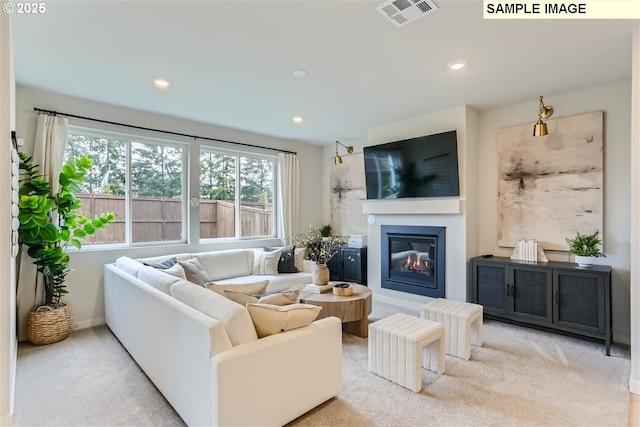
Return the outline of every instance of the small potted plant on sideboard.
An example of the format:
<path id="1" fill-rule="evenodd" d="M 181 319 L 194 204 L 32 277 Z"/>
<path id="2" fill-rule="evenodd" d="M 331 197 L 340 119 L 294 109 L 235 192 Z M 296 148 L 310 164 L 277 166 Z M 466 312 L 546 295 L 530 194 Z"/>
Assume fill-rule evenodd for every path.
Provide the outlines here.
<path id="1" fill-rule="evenodd" d="M 593 264 L 594 259 L 598 257 L 607 257 L 600 249 L 602 242 L 598 230 L 593 233 L 591 234 L 581 234 L 579 231 L 574 238 L 567 238 L 565 239 L 569 246 L 569 252 L 575 255 L 575 262 L 581 267 L 588 267 Z"/>

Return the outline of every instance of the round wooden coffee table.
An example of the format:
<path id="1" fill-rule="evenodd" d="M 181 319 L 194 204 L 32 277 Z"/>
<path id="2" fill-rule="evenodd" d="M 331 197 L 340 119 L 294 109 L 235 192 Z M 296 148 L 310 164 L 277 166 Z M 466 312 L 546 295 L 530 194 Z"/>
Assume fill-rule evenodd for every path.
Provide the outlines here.
<path id="1" fill-rule="evenodd" d="M 331 292 L 322 294 L 309 292 L 300 289 L 300 302 L 323 307 L 318 318 L 323 318 L 332 316 L 340 318 L 343 324 L 343 331 L 364 338 L 368 338 L 368 316 L 372 310 L 372 291 L 367 287 L 362 285 L 350 283 L 354 293 L 350 296 L 341 296 L 335 295 Z"/>

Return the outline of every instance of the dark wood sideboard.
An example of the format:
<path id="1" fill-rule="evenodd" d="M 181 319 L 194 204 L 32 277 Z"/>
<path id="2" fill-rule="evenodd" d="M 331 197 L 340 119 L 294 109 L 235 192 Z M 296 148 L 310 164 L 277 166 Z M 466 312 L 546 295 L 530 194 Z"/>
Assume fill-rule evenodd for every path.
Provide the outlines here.
<path id="1" fill-rule="evenodd" d="M 488 317 L 557 332 L 603 340 L 606 346 L 606 354 L 610 355 L 612 336 L 611 282 L 611 267 L 599 265 L 584 268 L 572 263 L 558 262 L 538 263 L 513 260 L 501 257 L 488 258 L 478 257 L 471 259 L 472 277 L 472 301 L 483 306 L 484 315 Z"/>

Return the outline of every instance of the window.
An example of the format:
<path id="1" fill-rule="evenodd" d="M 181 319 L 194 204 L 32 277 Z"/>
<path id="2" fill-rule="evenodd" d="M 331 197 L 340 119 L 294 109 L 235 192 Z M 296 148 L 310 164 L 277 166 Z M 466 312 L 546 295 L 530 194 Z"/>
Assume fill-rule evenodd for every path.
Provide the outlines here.
<path id="1" fill-rule="evenodd" d="M 185 147 L 177 143 L 97 132 L 79 128 L 70 128 L 65 151 L 65 159 L 85 155 L 90 156 L 94 162 L 78 196 L 82 201 L 82 213 L 90 218 L 104 212 L 114 212 L 116 221 L 84 243 L 87 244 L 131 244 L 186 241 L 184 221 L 186 209 L 183 196 L 185 177 Z"/>
<path id="2" fill-rule="evenodd" d="M 274 201 L 274 190 L 276 157 L 240 154 L 216 150 L 211 147 L 202 147 L 200 154 L 200 239 L 262 237 L 275 236 Z"/>

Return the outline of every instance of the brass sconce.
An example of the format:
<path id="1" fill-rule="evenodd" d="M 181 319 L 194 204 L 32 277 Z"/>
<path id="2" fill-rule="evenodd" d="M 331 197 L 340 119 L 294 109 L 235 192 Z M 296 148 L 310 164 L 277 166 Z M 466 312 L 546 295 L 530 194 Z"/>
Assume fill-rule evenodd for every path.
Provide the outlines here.
<path id="1" fill-rule="evenodd" d="M 354 146 L 346 146 L 338 141 L 336 141 L 336 150 L 335 163 L 336 165 L 344 163 L 343 162 L 342 158 L 338 153 L 338 145 L 340 145 L 346 148 L 348 154 L 352 154 L 354 150 Z"/>
<path id="2" fill-rule="evenodd" d="M 548 134 L 547 124 L 542 121 L 542 119 L 550 117 L 553 113 L 553 108 L 549 106 L 549 107 L 545 106 L 543 102 L 543 96 L 540 96 L 539 99 L 540 106 L 539 107 L 539 111 L 538 120 L 534 127 L 533 136 L 543 136 Z"/>

